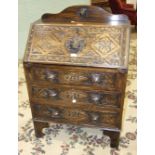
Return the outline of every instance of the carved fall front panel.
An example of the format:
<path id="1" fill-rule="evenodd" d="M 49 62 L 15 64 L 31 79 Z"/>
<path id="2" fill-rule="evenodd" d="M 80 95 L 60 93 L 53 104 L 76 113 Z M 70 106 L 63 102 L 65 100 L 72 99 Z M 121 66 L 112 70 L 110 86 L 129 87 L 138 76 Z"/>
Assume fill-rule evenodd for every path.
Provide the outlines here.
<path id="1" fill-rule="evenodd" d="M 85 26 L 66 24 L 51 24 L 49 25 L 34 25 L 31 31 L 27 47 L 27 51 L 26 60 L 33 62 L 41 62 L 59 64 L 80 65 L 85 66 L 89 66 L 116 67 L 127 67 L 127 59 L 128 31 L 128 27 L 119 26 L 115 27 L 116 26 L 96 25 L 83 25 Z"/>

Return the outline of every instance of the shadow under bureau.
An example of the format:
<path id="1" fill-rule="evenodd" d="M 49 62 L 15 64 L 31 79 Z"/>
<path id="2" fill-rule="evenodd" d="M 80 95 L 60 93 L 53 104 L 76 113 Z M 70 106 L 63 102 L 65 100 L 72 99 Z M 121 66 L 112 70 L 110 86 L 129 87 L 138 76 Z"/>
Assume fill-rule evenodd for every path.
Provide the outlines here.
<path id="1" fill-rule="evenodd" d="M 26 52 L 24 58 L 24 67 L 30 103 L 35 131 L 36 137 L 43 137 L 42 129 L 49 126 L 50 121 L 51 122 L 72 124 L 90 127 L 98 127 L 103 128 L 103 132 L 111 138 L 111 147 L 115 147 L 118 148 L 119 143 L 119 139 L 122 123 L 123 106 L 124 102 L 125 90 L 128 67 L 128 63 L 130 24 L 128 18 L 124 15 L 112 15 L 101 8 L 93 6 L 74 6 L 68 8 L 57 14 L 44 14 L 41 19 L 33 23 L 31 27 L 27 43 Z"/>

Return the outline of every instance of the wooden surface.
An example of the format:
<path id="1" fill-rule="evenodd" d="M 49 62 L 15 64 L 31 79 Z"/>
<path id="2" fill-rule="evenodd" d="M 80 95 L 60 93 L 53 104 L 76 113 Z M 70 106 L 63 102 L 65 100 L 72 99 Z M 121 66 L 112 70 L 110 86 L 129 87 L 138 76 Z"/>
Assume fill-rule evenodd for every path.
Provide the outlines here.
<path id="1" fill-rule="evenodd" d="M 58 66 L 39 64 L 35 64 L 24 63 L 25 73 L 27 80 L 29 96 L 34 122 L 38 122 L 36 126 L 40 127 L 36 127 L 36 135 L 41 135 L 41 127 L 45 125 L 43 124 L 49 122 L 54 122 L 72 124 L 83 126 L 94 127 L 102 127 L 105 131 L 106 129 L 118 132 L 121 128 L 121 124 L 124 99 L 124 92 L 126 80 L 126 71 L 121 72 L 117 69 L 95 68 L 72 67 L 70 66 Z M 76 71 L 84 73 L 89 71 L 92 73 L 98 71 L 101 73 L 106 73 L 108 72 L 120 74 L 120 78 L 117 83 L 118 85 L 117 89 L 113 90 L 109 90 L 105 87 L 98 87 L 91 85 L 83 85 L 82 83 L 78 82 L 74 84 L 70 83 L 64 83 L 64 81 L 57 83 L 52 82 L 54 81 L 49 81 L 45 78 L 38 78 L 43 75 L 38 73 L 39 77 L 34 76 L 37 67 L 46 71 L 52 68 L 61 71 L 61 78 L 66 71 L 68 73 L 74 70 L 76 73 Z M 89 94 L 100 94 L 103 98 L 99 100 L 91 100 Z M 59 117 L 52 117 L 52 110 L 50 112 L 49 108 L 59 112 Z M 51 95 L 47 94 L 50 89 L 56 91 L 56 95 Z M 93 117 L 97 117 L 97 120 L 93 121 Z M 112 139 L 112 147 L 114 143 Z M 42 126 L 39 124 L 43 122 Z M 117 147 L 118 143 L 114 146 Z M 115 77 L 113 80 L 115 81 Z"/>
<path id="2" fill-rule="evenodd" d="M 35 119 L 42 120 L 51 121 L 59 123 L 66 123 L 78 125 L 98 126 L 99 127 L 106 128 L 119 129 L 120 116 L 119 112 L 115 111 L 107 110 L 100 110 L 95 111 L 92 107 L 91 110 L 88 108 L 74 107 L 74 105 L 66 107 L 61 104 L 61 106 L 49 104 L 38 104 L 34 103 L 33 106 L 33 114 Z"/>
<path id="3" fill-rule="evenodd" d="M 120 23 L 129 23 L 127 16 L 123 15 L 113 15 L 101 8 L 96 6 L 90 6 L 86 5 L 84 6 L 75 6 L 69 7 L 64 10 L 61 12 L 57 14 L 53 14 L 47 13 L 42 16 L 42 21 L 45 22 L 71 22 L 69 21 L 84 22 L 102 23 L 104 22 L 109 23 L 115 20 L 116 20 Z"/>
<path id="4" fill-rule="evenodd" d="M 42 64 L 38 64 L 32 63 L 34 64 L 31 64 L 30 72 L 32 77 L 32 81 L 39 83 L 42 82 L 49 85 L 55 84 L 59 84 L 76 86 L 80 85 L 84 87 L 85 86 L 90 86 L 94 88 L 92 89 L 97 89 L 114 90 L 118 90 L 121 88 L 122 82 L 124 77 L 122 71 L 125 73 L 128 70 L 115 69 L 117 70 L 106 68 L 100 68 L 94 67 L 92 68 L 88 67 L 68 66 L 63 66 L 63 70 L 62 67 L 62 65 L 52 65 Z"/>
<path id="5" fill-rule="evenodd" d="M 85 66 L 79 65 L 75 65 L 74 61 L 68 65 L 62 63 L 58 54 L 57 64 L 50 63 L 46 64 L 46 60 L 33 62 L 28 59 L 24 59 L 24 67 L 29 97 L 32 113 L 36 135 L 38 137 L 43 136 L 42 131 L 43 127 L 48 127 L 48 123 L 52 122 L 82 125 L 90 127 L 102 127 L 105 132 L 111 139 L 111 146 L 118 148 L 119 138 L 122 122 L 122 116 L 124 100 L 126 82 L 127 70 L 128 72 L 127 66 L 123 68 L 119 67 L 110 68 L 101 66 L 99 67 L 91 65 L 85 61 L 86 65 Z M 118 15 L 120 16 L 113 16 L 106 12 L 100 8 L 92 6 L 77 6 L 68 8 L 56 15 L 46 14 L 42 16 L 42 21 L 41 25 L 48 24 L 49 25 L 58 22 L 63 23 L 68 23 L 71 19 L 76 21 L 76 22 L 88 22 L 91 28 L 91 23 L 105 22 L 107 24 L 116 17 L 118 28 L 119 23 L 125 23 L 128 28 L 129 26 L 128 20 L 126 16 Z M 32 47 L 29 45 L 34 38 L 29 37 L 28 42 L 27 50 Z M 44 41 L 44 46 L 47 46 L 48 40 L 41 39 L 40 42 Z M 70 49 L 73 53 L 77 52 L 77 48 Z M 43 32 L 41 26 L 39 31 L 39 33 Z M 37 53 L 38 49 L 33 52 Z M 33 27 L 31 31 L 35 31 Z M 84 54 L 82 50 L 80 54 Z M 80 33 L 75 34 L 80 36 Z M 55 44 L 60 49 L 59 45 Z M 42 59 L 43 55 L 39 58 Z M 109 61 L 108 57 L 106 61 Z"/>
<path id="6" fill-rule="evenodd" d="M 117 25 L 97 24 L 93 24 L 91 22 L 80 24 L 76 23 L 64 24 L 47 23 L 43 24 L 39 23 L 33 25 L 29 37 L 29 41 L 26 50 L 25 61 L 48 64 L 57 64 L 68 65 L 100 67 L 113 68 L 127 68 L 128 62 L 128 51 L 129 37 L 130 27 L 128 24 L 124 25 Z"/>

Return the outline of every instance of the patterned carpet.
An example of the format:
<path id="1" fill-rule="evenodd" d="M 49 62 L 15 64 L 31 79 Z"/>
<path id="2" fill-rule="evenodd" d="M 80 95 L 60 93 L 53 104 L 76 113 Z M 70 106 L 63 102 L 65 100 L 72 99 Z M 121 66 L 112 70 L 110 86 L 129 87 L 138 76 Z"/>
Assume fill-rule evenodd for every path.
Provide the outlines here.
<path id="1" fill-rule="evenodd" d="M 132 33 L 131 37 L 130 48 L 130 56 L 128 77 L 126 93 L 125 104 L 124 108 L 125 110 L 123 121 L 123 129 L 121 133 L 120 144 L 119 150 L 111 149 L 109 146 L 110 141 L 108 136 L 103 135 L 101 129 L 95 129 L 85 128 L 69 125 L 54 124 L 50 124 L 50 128 L 47 128 L 43 130 L 45 134 L 44 138 L 39 139 L 35 138 L 30 109 L 27 93 L 24 75 L 23 72 L 23 67 L 21 63 L 19 63 L 19 155 L 79 155 L 136 155 L 136 134 L 137 136 L 136 125 L 137 120 L 136 113 L 136 107 L 137 109 L 136 102 L 136 33 Z"/>

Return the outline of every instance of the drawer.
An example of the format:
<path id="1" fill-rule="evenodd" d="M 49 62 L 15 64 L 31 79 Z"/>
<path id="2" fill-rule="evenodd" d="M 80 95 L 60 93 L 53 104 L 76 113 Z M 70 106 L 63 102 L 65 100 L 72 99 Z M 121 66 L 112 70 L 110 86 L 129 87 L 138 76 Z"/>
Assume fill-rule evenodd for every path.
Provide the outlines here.
<path id="1" fill-rule="evenodd" d="M 62 86 L 64 87 L 57 86 L 49 87 L 48 85 L 46 86 L 41 86 L 33 85 L 32 88 L 32 100 L 38 102 L 43 102 L 51 104 L 58 104 L 60 103 L 68 105 L 84 105 L 88 106 L 89 105 L 93 105 L 101 107 L 111 107 L 120 108 L 121 98 L 121 93 L 113 91 L 108 91 L 81 89 L 76 87 L 66 86 Z"/>
<path id="2" fill-rule="evenodd" d="M 86 86 L 90 86 L 94 88 L 96 88 L 108 90 L 118 90 L 121 88 L 121 84 L 123 80 L 123 76 L 121 76 L 117 69 L 93 68 L 81 67 L 60 66 L 46 65 L 40 65 L 34 64 L 31 69 L 31 73 L 32 81 L 35 81 L 43 83 L 52 84 L 59 84 L 72 85 L 76 86 L 77 85 Z"/>
<path id="3" fill-rule="evenodd" d="M 66 108 L 62 106 L 60 107 L 48 105 L 36 104 L 32 104 L 32 111 L 34 119 L 40 119 L 46 121 L 51 121 L 59 123 L 77 124 L 84 125 L 93 126 L 97 126 L 111 128 L 118 128 L 121 126 L 119 125 L 120 119 L 120 114 L 119 112 L 109 111 L 89 111 L 86 107 L 86 109 L 75 108 L 71 107 Z"/>

